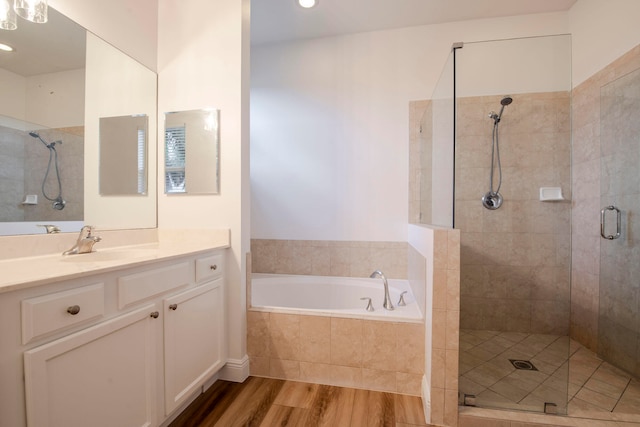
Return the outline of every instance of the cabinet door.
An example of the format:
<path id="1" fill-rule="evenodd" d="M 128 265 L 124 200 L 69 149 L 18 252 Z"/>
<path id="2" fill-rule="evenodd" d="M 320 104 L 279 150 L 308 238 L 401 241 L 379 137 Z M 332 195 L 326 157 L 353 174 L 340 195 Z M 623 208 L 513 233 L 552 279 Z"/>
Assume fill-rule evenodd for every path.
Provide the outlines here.
<path id="1" fill-rule="evenodd" d="M 224 303 L 223 280 L 219 279 L 164 300 L 165 390 L 165 414 L 168 415 L 219 369 L 226 363 L 224 328 Z"/>
<path id="2" fill-rule="evenodd" d="M 148 305 L 142 308 L 28 351 L 24 353 L 27 418 L 29 427 L 74 427 L 153 426 L 157 425 L 155 408 L 156 384 L 155 328 L 160 320 L 150 316 L 156 305 Z"/>

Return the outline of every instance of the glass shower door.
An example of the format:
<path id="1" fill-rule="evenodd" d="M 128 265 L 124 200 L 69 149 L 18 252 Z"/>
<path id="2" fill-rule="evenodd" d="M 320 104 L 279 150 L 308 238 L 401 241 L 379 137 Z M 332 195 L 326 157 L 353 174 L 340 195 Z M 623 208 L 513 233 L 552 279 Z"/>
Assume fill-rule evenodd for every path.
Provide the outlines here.
<path id="1" fill-rule="evenodd" d="M 607 361 L 635 375 L 640 376 L 640 217 L 640 93 L 640 70 L 637 70 L 601 87 L 601 192 L 600 196 L 601 208 L 600 279 L 600 297 L 598 339 L 599 343 L 598 352 Z"/>

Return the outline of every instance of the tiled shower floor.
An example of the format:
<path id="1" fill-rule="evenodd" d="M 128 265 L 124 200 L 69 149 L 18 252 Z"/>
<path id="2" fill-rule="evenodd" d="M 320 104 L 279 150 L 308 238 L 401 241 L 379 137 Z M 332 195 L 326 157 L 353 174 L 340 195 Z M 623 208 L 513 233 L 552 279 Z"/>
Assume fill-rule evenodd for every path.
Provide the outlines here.
<path id="1" fill-rule="evenodd" d="M 594 353 L 565 336 L 474 330 L 460 330 L 460 350 L 459 385 L 460 395 L 469 394 L 476 396 L 476 405 L 542 412 L 545 401 L 557 404 L 559 414 L 568 412 L 569 416 L 599 418 L 598 413 L 620 419 L 640 420 L 640 380 L 631 376 L 598 358 Z M 538 370 L 516 370 L 508 359 L 529 360 Z M 570 363 L 566 362 L 570 354 Z M 569 384 L 567 393 L 567 379 Z"/>

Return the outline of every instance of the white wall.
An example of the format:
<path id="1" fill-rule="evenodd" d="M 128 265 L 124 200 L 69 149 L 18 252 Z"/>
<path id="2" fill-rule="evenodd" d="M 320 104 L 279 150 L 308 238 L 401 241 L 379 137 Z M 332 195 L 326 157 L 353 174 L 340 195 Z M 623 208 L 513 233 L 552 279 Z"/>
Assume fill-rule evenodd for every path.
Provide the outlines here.
<path id="1" fill-rule="evenodd" d="M 84 125 L 85 77 L 85 69 L 77 69 L 68 71 L 31 76 L 26 78 L 26 120 L 35 123 L 54 128 L 80 126 Z"/>
<path id="2" fill-rule="evenodd" d="M 50 0 L 49 5 L 53 7 L 74 21 L 118 48 L 153 70 L 157 70 L 158 0 L 120 0 L 98 1 L 76 0 Z"/>
<path id="3" fill-rule="evenodd" d="M 567 13 L 556 13 L 423 26 L 262 46 L 252 49 L 251 102 L 251 125 L 252 237 L 261 238 L 325 240 L 406 241 L 408 214 L 408 101 L 430 98 L 453 43 L 565 33 L 569 32 Z"/>
<path id="4" fill-rule="evenodd" d="M 573 87 L 578 85 L 598 71 L 640 43 L 640 0 L 578 0 L 569 12 L 571 33 L 573 37 L 573 60 Z"/>
<path id="5" fill-rule="evenodd" d="M 163 112 L 213 107 L 220 109 L 220 195 L 177 195 L 169 196 L 162 194 L 162 176 L 159 177 L 159 227 L 168 229 L 191 228 L 227 228 L 231 230 L 231 248 L 227 262 L 226 281 L 230 359 L 242 360 L 246 355 L 246 323 L 245 319 L 246 295 L 246 254 L 250 248 L 249 226 L 249 167 L 248 163 L 249 139 L 248 118 L 249 0 L 160 0 L 159 7 L 159 120 L 162 126 Z M 159 164 L 164 164 L 163 151 L 159 154 Z"/>
<path id="6" fill-rule="evenodd" d="M 11 102 L 4 102 L 0 103 L 0 115 L 3 115 L 21 120 L 25 120 L 26 108 L 26 100 L 25 96 L 26 90 L 26 78 L 17 74 L 11 72 L 4 69 L 0 68 L 0 96 L 6 100 L 11 100 Z"/>

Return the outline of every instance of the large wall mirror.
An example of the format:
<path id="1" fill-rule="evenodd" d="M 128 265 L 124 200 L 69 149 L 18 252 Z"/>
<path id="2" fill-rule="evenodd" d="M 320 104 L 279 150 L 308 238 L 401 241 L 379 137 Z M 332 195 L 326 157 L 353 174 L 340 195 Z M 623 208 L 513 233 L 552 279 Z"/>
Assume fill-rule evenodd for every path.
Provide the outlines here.
<path id="1" fill-rule="evenodd" d="M 14 47 L 12 52 L 0 51 L 0 182 L 0 235 L 33 234 L 46 232 L 39 224 L 56 224 L 64 231 L 77 231 L 85 222 L 101 229 L 150 228 L 156 227 L 156 179 L 157 77 L 155 73 L 50 7 L 48 23 L 40 24 L 19 20 L 17 30 L 0 30 L 0 42 Z M 110 179 L 121 180 L 122 176 L 114 172 L 100 173 L 100 117 L 147 116 L 146 148 L 144 165 L 136 164 L 135 187 L 139 187 L 138 169 L 144 168 L 146 189 L 138 197 L 118 193 L 100 194 L 100 184 L 111 186 Z M 138 153 L 134 152 L 135 158 L 122 160 L 138 162 Z"/>
<path id="2" fill-rule="evenodd" d="M 204 109 L 165 113 L 165 166 L 164 177 L 166 194 L 219 194 L 219 110 L 213 109 Z"/>

